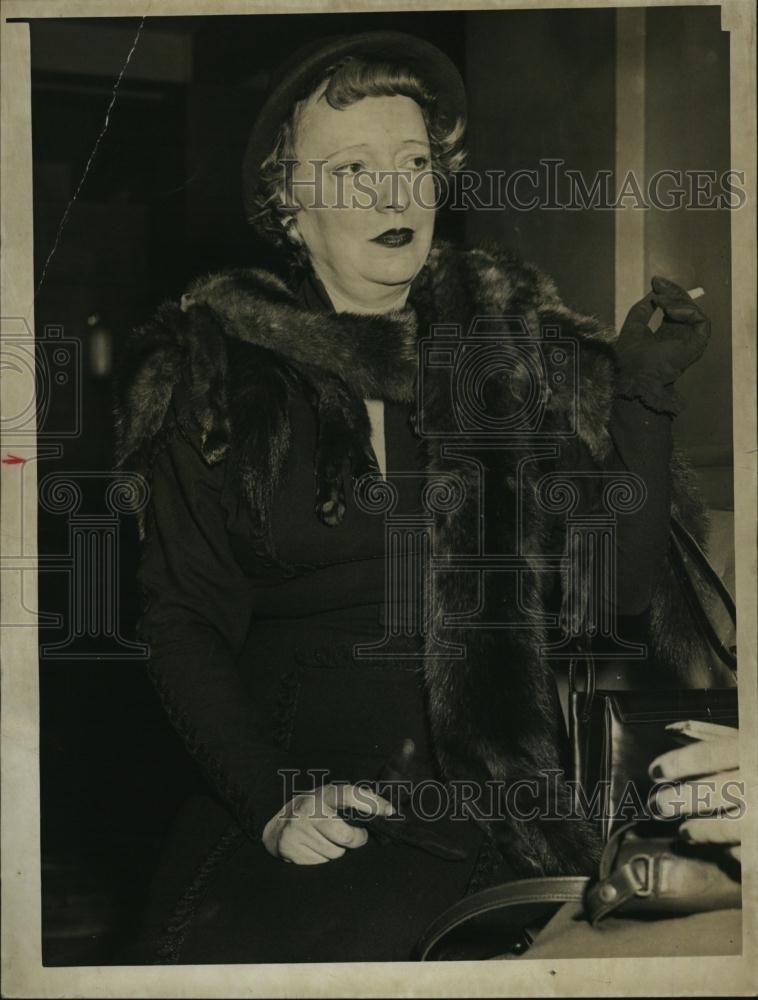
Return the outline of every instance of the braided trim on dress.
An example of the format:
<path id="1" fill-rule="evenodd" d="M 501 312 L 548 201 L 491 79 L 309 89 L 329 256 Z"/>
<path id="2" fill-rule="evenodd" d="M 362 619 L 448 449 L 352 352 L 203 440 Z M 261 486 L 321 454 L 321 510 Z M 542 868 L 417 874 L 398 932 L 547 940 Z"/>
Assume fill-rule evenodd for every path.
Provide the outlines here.
<path id="1" fill-rule="evenodd" d="M 225 831 L 196 870 L 190 883 L 176 904 L 162 935 L 156 950 L 156 956 L 152 964 L 175 964 L 179 962 L 187 935 L 198 908 L 205 896 L 210 880 L 221 864 L 243 845 L 245 838 L 243 831 L 235 824 Z"/>
<path id="2" fill-rule="evenodd" d="M 170 722 L 181 738 L 189 752 L 219 791 L 222 797 L 232 809 L 241 827 L 251 839 L 256 840 L 262 831 L 261 823 L 251 813 L 247 795 L 242 785 L 227 776 L 223 762 L 219 756 L 210 752 L 205 741 L 198 734 L 190 719 L 189 714 L 172 700 L 169 686 L 163 682 L 149 661 L 148 673 L 156 689 Z"/>

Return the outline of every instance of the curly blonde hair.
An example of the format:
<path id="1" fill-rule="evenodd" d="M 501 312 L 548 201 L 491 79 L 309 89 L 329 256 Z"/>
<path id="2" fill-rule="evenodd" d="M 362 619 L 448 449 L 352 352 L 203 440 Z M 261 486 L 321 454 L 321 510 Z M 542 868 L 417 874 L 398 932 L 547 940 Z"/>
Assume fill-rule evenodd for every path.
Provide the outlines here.
<path id="1" fill-rule="evenodd" d="M 465 166 L 466 154 L 463 144 L 465 121 L 460 117 L 451 124 L 440 115 L 435 96 L 417 74 L 405 66 L 382 61 L 369 61 L 359 57 L 349 56 L 326 70 L 309 95 L 296 103 L 288 117 L 282 122 L 272 150 L 260 166 L 257 193 L 252 201 L 253 210 L 247 219 L 260 235 L 294 257 L 293 263 L 306 264 L 307 252 L 303 244 L 289 237 L 287 230 L 297 212 L 297 208 L 287 189 L 287 177 L 291 175 L 285 165 L 295 162 L 295 139 L 304 104 L 328 82 L 323 95 L 331 107 L 340 110 L 366 97 L 403 96 L 412 98 L 420 107 L 429 137 L 433 171 L 446 177 Z"/>

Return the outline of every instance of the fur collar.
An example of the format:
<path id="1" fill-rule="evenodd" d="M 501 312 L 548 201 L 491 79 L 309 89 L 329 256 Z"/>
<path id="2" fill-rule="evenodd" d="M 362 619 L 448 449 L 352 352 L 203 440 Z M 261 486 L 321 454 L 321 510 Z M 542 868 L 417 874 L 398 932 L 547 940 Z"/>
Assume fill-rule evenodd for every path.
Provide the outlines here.
<path id="1" fill-rule="evenodd" d="M 265 520 L 265 498 L 271 496 L 289 444 L 286 396 L 296 381 L 312 395 L 322 426 L 339 422 L 346 426 L 358 452 L 365 452 L 370 428 L 362 399 L 377 398 L 409 403 L 414 401 L 418 376 L 419 338 L 427 336 L 433 324 L 457 325 L 465 338 L 474 316 L 522 316 L 536 350 L 543 324 L 559 325 L 580 343 L 580 391 L 571 399 L 570 393 L 548 392 L 546 422 L 574 422 L 577 436 L 598 459 L 610 448 L 607 427 L 612 395 L 613 365 L 608 345 L 615 335 L 593 319 L 567 310 L 549 279 L 495 245 L 466 250 L 439 240 L 413 284 L 405 309 L 380 316 L 312 312 L 300 305 L 292 289 L 272 273 L 258 269 L 235 269 L 195 280 L 182 298 L 181 306 L 166 302 L 153 320 L 133 334 L 121 365 L 116 394 L 117 467 L 147 468 L 176 387 L 187 402 L 181 418 L 199 431 L 203 456 L 210 465 L 223 459 L 232 446 L 246 471 L 241 482 L 259 481 L 263 463 L 265 487 L 246 489 L 248 502 L 260 521 Z M 279 413 L 269 462 L 256 446 L 255 422 L 263 403 L 277 406 Z M 528 370 L 513 370 L 502 380 L 503 406 L 518 407 L 531 389 Z"/>

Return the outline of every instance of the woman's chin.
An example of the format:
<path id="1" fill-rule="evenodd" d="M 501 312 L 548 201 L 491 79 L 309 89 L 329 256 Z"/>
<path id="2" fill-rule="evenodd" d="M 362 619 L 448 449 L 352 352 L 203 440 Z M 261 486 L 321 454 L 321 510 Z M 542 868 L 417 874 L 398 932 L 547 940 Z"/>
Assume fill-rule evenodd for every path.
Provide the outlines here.
<path id="1" fill-rule="evenodd" d="M 411 282 L 423 265 L 425 258 L 418 253 L 418 249 L 410 246 L 396 250 L 385 250 L 386 258 L 378 261 L 374 259 L 364 273 L 373 281 L 382 284 L 399 284 Z"/>

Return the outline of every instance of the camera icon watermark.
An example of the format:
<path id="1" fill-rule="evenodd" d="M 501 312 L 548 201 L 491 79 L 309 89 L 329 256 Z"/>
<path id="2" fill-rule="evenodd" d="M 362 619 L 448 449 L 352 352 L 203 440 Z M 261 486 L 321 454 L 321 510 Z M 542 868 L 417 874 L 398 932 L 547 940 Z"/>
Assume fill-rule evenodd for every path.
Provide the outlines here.
<path id="1" fill-rule="evenodd" d="M 80 339 L 65 336 L 62 325 L 46 325 L 41 335 L 34 337 L 24 318 L 4 318 L 2 322 L 2 336 L 0 346 L 0 370 L 5 383 L 6 399 L 13 399 L 13 406 L 3 410 L 2 433 L 14 438 L 35 439 L 39 442 L 75 438 L 82 433 L 82 383 L 81 376 L 82 352 Z M 47 424 L 54 413 L 54 427 Z"/>
<path id="2" fill-rule="evenodd" d="M 575 436 L 578 382 L 578 345 L 574 339 L 563 335 L 557 325 L 544 325 L 537 335 L 532 335 L 522 316 L 480 316 L 474 318 L 466 333 L 456 324 L 432 325 L 430 336 L 420 341 L 417 429 L 422 437 L 452 440 L 475 437 L 496 438 L 507 441 L 524 437 L 562 439 Z M 548 405 L 553 392 L 561 392 L 562 421 L 549 421 Z M 442 407 L 428 404 L 434 399 L 446 399 L 450 405 Z"/>

